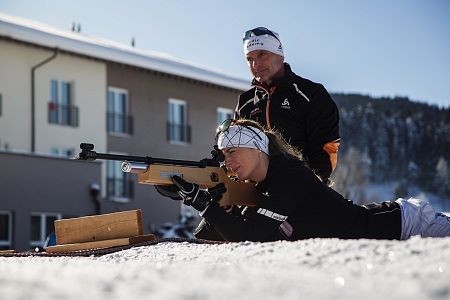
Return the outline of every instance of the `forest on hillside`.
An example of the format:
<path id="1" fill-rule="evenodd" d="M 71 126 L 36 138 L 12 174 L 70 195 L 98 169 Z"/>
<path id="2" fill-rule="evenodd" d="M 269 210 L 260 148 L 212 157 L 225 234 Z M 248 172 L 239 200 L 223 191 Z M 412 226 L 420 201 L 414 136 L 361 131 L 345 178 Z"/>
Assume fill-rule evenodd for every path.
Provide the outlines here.
<path id="1" fill-rule="evenodd" d="M 434 193 L 445 199 L 450 199 L 450 172 L 449 168 L 450 138 L 450 107 L 442 107 L 411 101 L 407 98 L 398 97 L 394 98 L 373 98 L 369 96 L 354 94 L 331 94 L 340 111 L 340 128 L 341 142 L 338 166 L 333 176 L 336 189 L 345 194 L 352 188 L 363 187 L 369 183 L 395 182 L 395 188 L 396 196 L 405 194 L 409 188 L 415 186 L 426 191 Z"/>

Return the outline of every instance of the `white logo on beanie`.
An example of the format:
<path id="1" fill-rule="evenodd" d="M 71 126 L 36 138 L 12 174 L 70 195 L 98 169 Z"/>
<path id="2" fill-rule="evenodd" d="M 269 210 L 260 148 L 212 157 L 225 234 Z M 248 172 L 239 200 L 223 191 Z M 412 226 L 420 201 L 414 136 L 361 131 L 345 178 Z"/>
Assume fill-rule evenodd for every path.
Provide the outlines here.
<path id="1" fill-rule="evenodd" d="M 262 35 L 258 36 L 253 36 L 248 39 L 244 41 L 244 54 L 246 55 L 250 52 L 257 50 L 265 50 L 284 57 L 283 47 L 280 41 L 274 37 L 270 35 Z"/>

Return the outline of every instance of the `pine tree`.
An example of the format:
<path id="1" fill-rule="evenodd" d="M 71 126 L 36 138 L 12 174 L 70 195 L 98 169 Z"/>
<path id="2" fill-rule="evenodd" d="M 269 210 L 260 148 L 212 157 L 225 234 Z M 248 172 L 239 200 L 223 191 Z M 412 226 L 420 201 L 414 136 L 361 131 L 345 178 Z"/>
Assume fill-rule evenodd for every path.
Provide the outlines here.
<path id="1" fill-rule="evenodd" d="M 374 98 L 365 95 L 351 94 L 332 94 L 340 112 L 340 125 L 341 145 L 338 164 L 335 178 L 336 186 L 341 185 L 344 190 L 351 184 L 351 175 L 346 173 L 351 172 L 348 166 L 344 166 L 344 162 L 359 158 L 355 151 L 366 155 L 371 164 L 367 177 L 370 182 L 381 183 L 388 181 L 398 182 L 398 192 L 401 193 L 402 186 L 411 187 L 415 185 L 422 189 L 435 192 L 439 189 L 440 196 L 450 198 L 448 171 L 448 154 L 450 151 L 450 107 L 443 108 L 423 103 L 414 102 L 405 97 L 387 98 Z M 342 177 L 343 182 L 339 184 L 339 177 Z"/>

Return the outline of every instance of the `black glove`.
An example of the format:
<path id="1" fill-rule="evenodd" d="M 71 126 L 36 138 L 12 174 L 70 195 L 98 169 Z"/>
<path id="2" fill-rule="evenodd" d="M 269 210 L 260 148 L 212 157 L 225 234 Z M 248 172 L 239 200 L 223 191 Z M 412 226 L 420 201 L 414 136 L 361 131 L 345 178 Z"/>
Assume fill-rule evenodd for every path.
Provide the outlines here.
<path id="1" fill-rule="evenodd" d="M 200 189 L 198 184 L 191 183 L 186 181 L 180 177 L 175 175 L 171 178 L 178 189 L 178 194 L 183 200 L 183 204 L 190 206 L 199 211 L 204 211 L 208 207 L 211 202 L 211 195 L 206 191 Z"/>
<path id="2" fill-rule="evenodd" d="M 208 189 L 208 193 L 209 193 L 212 200 L 212 201 L 219 202 L 222 197 L 222 196 L 226 191 L 227 190 L 224 184 L 225 183 L 220 183 L 215 186 Z"/>
<path id="3" fill-rule="evenodd" d="M 213 226 L 212 226 L 204 219 L 203 218 L 193 233 L 194 235 L 197 239 L 201 239 L 219 241 L 225 241 L 223 237 L 215 230 Z"/>
<path id="4" fill-rule="evenodd" d="M 176 185 L 172 184 L 173 185 L 156 185 L 154 186 L 157 192 L 162 195 L 166 197 L 168 197 L 174 200 L 178 200 L 178 201 L 182 200 L 182 198 L 178 193 L 178 189 Z"/>

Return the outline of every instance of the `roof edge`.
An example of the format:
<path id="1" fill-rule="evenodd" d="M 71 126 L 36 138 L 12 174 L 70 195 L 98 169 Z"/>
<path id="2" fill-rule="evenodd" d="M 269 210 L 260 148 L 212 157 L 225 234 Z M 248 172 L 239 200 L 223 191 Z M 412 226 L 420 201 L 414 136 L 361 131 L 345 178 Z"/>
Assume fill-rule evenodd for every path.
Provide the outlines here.
<path id="1" fill-rule="evenodd" d="M 80 33 L 65 31 L 37 22 L 21 18 L 0 13 L 0 34 L 12 39 L 51 48 L 56 48 L 81 55 L 133 66 L 197 80 L 221 86 L 244 91 L 250 88 L 250 81 L 234 77 L 218 71 L 187 61 L 182 60 L 167 54 L 143 49 L 139 49 L 112 41 L 91 36 Z"/>

